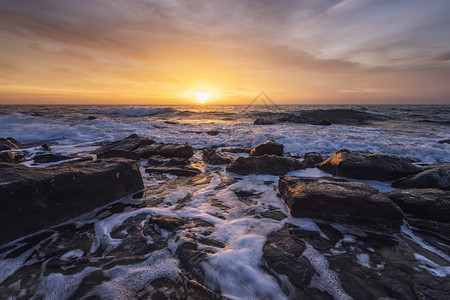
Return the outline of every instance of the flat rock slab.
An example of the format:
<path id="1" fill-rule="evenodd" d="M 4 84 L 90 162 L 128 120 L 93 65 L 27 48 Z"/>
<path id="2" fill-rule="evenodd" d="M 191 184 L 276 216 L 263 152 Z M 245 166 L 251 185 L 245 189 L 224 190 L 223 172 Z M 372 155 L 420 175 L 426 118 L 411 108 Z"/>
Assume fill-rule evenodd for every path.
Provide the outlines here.
<path id="1" fill-rule="evenodd" d="M 319 169 L 337 176 L 342 176 L 359 179 L 388 181 L 393 180 L 423 171 L 420 167 L 415 166 L 403 159 L 398 157 L 364 151 L 352 151 L 344 149 L 337 152 L 317 166 Z"/>
<path id="2" fill-rule="evenodd" d="M 294 158 L 290 157 L 283 157 L 272 155 L 263 155 L 265 156 L 244 157 L 240 157 L 236 159 L 227 166 L 227 171 L 241 175 L 258 174 L 279 175 L 283 175 L 289 172 L 302 168 L 302 166 L 298 160 Z"/>
<path id="3" fill-rule="evenodd" d="M 424 171 L 393 182 L 392 186 L 399 188 L 435 188 L 445 190 L 450 190 L 450 165 L 444 163 L 444 165 L 429 169 Z"/>
<path id="4" fill-rule="evenodd" d="M 145 137 L 142 137 L 136 134 L 133 134 L 122 140 L 117 141 L 106 144 L 95 150 L 93 153 L 98 155 L 107 152 L 120 150 L 121 151 L 133 151 L 142 146 L 153 144 L 155 143 L 155 141 Z"/>
<path id="5" fill-rule="evenodd" d="M 188 143 L 156 143 L 149 145 L 143 146 L 135 150 L 140 156 L 142 158 L 149 158 L 154 155 L 159 155 L 165 157 L 169 157 L 188 158 L 192 157 L 194 153 L 192 146 Z"/>
<path id="6" fill-rule="evenodd" d="M 450 223 L 450 191 L 446 191 L 437 189 L 407 189 L 403 190 L 397 190 L 384 194 L 387 196 L 399 206 L 404 212 L 417 218 L 421 218 L 439 222 L 445 222 Z"/>
<path id="7" fill-rule="evenodd" d="M 399 207 L 387 197 L 368 185 L 356 182 L 350 182 L 329 178 L 282 177 L 279 181 L 279 190 L 284 201 L 290 209 L 291 215 L 295 217 L 302 217 L 318 219 L 339 223 L 355 224 L 370 230 L 377 230 L 395 232 L 399 231 L 403 221 L 403 213 Z"/>
<path id="8" fill-rule="evenodd" d="M 0 173 L 0 245 L 20 237 L 71 219 L 89 211 L 142 189 L 143 183 L 137 163 L 133 160 L 121 159 L 104 159 L 95 161 L 69 162 L 44 168 L 31 168 L 20 165 L 6 165 Z"/>

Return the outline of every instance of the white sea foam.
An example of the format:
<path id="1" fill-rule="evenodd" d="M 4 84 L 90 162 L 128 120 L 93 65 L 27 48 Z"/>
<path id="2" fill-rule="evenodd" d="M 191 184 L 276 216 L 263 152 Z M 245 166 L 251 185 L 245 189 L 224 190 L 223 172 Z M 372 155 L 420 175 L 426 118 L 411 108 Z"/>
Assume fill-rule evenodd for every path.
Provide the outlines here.
<path id="1" fill-rule="evenodd" d="M 434 262 L 419 254 L 414 254 L 415 259 L 421 263 L 420 268 L 422 268 L 426 270 L 431 274 L 435 276 L 441 277 L 445 277 L 449 275 L 450 275 L 450 266 L 442 266 Z"/>
<path id="2" fill-rule="evenodd" d="M 306 248 L 302 255 L 309 260 L 319 276 L 315 275 L 311 282 L 311 286 L 317 288 L 322 291 L 326 291 L 336 299 L 341 300 L 347 300 L 352 299 L 344 290 L 338 278 L 338 275 L 333 271 L 329 269 L 329 264 L 325 256 L 323 255 L 308 243 L 306 241 Z"/>

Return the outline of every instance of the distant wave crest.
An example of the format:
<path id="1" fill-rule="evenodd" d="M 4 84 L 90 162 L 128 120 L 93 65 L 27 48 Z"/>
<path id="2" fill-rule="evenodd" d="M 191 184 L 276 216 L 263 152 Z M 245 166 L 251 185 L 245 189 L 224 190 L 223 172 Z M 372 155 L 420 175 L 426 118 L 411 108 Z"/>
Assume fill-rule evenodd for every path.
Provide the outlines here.
<path id="1" fill-rule="evenodd" d="M 86 114 L 100 114 L 116 116 L 149 116 L 154 115 L 165 112 L 170 112 L 174 110 L 171 108 L 156 108 L 134 107 L 128 107 L 126 108 L 121 108 L 99 109 L 92 109 L 85 112 L 83 113 Z"/>

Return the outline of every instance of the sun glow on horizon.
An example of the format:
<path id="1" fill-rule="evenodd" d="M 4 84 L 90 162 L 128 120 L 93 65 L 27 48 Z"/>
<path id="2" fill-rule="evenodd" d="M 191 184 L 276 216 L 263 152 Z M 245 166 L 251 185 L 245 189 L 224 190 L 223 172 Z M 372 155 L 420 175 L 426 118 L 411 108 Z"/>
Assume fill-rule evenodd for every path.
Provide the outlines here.
<path id="1" fill-rule="evenodd" d="M 197 100 L 199 100 L 201 104 L 205 104 L 203 103 L 208 100 L 211 96 L 211 93 L 202 92 L 198 92 L 193 94 L 195 95 Z"/>

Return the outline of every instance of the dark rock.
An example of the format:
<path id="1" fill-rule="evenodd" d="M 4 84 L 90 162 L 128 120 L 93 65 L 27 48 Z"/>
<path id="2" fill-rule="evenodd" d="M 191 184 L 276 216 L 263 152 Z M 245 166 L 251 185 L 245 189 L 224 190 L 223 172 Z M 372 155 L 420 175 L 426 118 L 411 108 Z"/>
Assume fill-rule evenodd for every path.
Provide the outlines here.
<path id="1" fill-rule="evenodd" d="M 400 227 L 403 222 L 403 214 L 399 207 L 383 194 L 379 194 L 377 190 L 365 184 L 356 182 L 351 182 L 330 178 L 281 177 L 279 181 L 279 190 L 284 201 L 290 209 L 291 215 L 295 217 L 304 217 L 325 220 L 340 223 L 355 224 L 373 230 L 399 231 Z"/>
<path id="2" fill-rule="evenodd" d="M 94 120 L 98 118 L 95 116 L 89 116 L 85 119 L 88 120 Z"/>
<path id="3" fill-rule="evenodd" d="M 408 216 L 407 215 L 406 219 L 408 223 L 412 226 L 422 229 L 429 232 L 436 233 L 445 237 L 449 237 L 450 235 L 450 223 L 446 223 L 438 222 L 426 219 L 416 218 Z"/>
<path id="4" fill-rule="evenodd" d="M 97 158 L 99 159 L 110 158 L 125 158 L 127 159 L 138 160 L 140 155 L 132 151 L 120 150 L 111 150 L 107 151 L 97 154 Z"/>
<path id="5" fill-rule="evenodd" d="M 323 156 L 318 153 L 314 152 L 309 152 L 304 155 L 304 159 L 302 162 L 302 166 L 303 164 L 304 168 L 315 168 L 316 166 L 316 164 L 322 163 L 325 159 Z"/>
<path id="6" fill-rule="evenodd" d="M 384 265 L 382 269 L 379 270 L 362 266 L 356 263 L 357 259 L 353 253 L 346 253 L 341 255 L 331 256 L 327 258 L 330 264 L 330 269 L 336 272 L 344 290 L 352 299 L 415 299 L 410 287 L 410 275 L 399 268 L 394 268 L 388 264 Z"/>
<path id="7" fill-rule="evenodd" d="M 150 221 L 151 222 L 157 224 L 159 228 L 164 229 L 169 231 L 173 231 L 182 226 L 186 224 L 187 222 L 186 220 L 178 217 L 168 216 L 153 216 Z"/>
<path id="8" fill-rule="evenodd" d="M 450 192 L 437 189 L 407 189 L 405 190 L 398 190 L 386 193 L 384 194 L 387 196 L 395 203 L 406 213 L 418 218 L 422 218 L 442 222 L 450 222 Z"/>
<path id="9" fill-rule="evenodd" d="M 220 132 L 216 130 L 213 130 L 205 132 L 209 135 L 213 136 L 217 136 Z"/>
<path id="10" fill-rule="evenodd" d="M 272 275 L 283 275 L 287 277 L 292 285 L 298 289 L 303 290 L 308 286 L 315 272 L 314 269 L 310 263 L 302 254 L 306 248 L 305 243 L 301 238 L 294 233 L 293 229 L 289 225 L 279 231 L 270 233 L 263 248 L 263 255 L 262 262 Z"/>
<path id="11" fill-rule="evenodd" d="M 204 283 L 205 277 L 205 272 L 202 266 L 201 262 L 207 259 L 208 255 L 212 251 L 198 249 L 196 244 L 193 242 L 187 242 L 180 245 L 177 249 L 175 254 L 180 262 L 180 268 L 184 275 L 190 279 L 196 280 L 200 283 Z"/>
<path id="12" fill-rule="evenodd" d="M 73 156 L 66 156 L 58 154 L 36 154 L 33 159 L 35 163 L 46 163 L 55 162 L 76 158 Z"/>
<path id="13" fill-rule="evenodd" d="M 332 125 L 332 123 L 326 119 L 323 119 L 319 121 L 318 124 L 319 125 L 328 126 Z"/>
<path id="14" fill-rule="evenodd" d="M 68 220 L 103 205 L 144 188 L 139 168 L 135 161 L 122 159 L 106 159 L 86 162 L 69 162 L 44 168 L 30 168 L 20 165 L 3 169 L 0 173 L 0 244 L 11 241 L 19 237 Z"/>
<path id="15" fill-rule="evenodd" d="M 256 119 L 253 124 L 256 125 L 271 125 L 275 124 L 275 122 L 270 120 L 258 119 Z"/>
<path id="16" fill-rule="evenodd" d="M 283 157 L 272 155 L 263 155 L 265 156 L 245 157 L 240 157 L 236 159 L 227 166 L 226 170 L 230 172 L 242 175 L 258 174 L 283 175 L 287 173 L 301 168 L 302 167 L 299 161 L 294 158 L 288 157 Z"/>
<path id="17" fill-rule="evenodd" d="M 426 272 L 421 272 L 419 273 L 414 273 L 411 278 L 411 288 L 414 292 L 415 296 L 415 299 L 421 300 L 430 299 L 436 300 L 443 299 L 450 299 L 450 283 L 449 276 L 441 277 L 433 276 Z"/>
<path id="18" fill-rule="evenodd" d="M 393 187 L 402 188 L 435 188 L 445 190 L 450 190 L 450 166 L 448 165 L 438 167 L 429 169 L 424 171 L 396 181 L 392 185 Z"/>
<path id="19" fill-rule="evenodd" d="M 190 164 L 190 160 L 185 158 L 174 158 L 168 159 L 161 156 L 156 155 L 149 158 L 146 167 L 162 166 L 167 167 L 180 167 L 185 166 Z"/>
<path id="20" fill-rule="evenodd" d="M 23 149 L 24 147 L 25 146 L 13 138 L 9 137 L 10 138 L 0 138 L 0 151 L 6 150 L 10 150 Z"/>
<path id="21" fill-rule="evenodd" d="M 441 140 L 437 142 L 440 144 L 450 144 L 450 139 L 446 139 L 448 140 Z"/>
<path id="22" fill-rule="evenodd" d="M 149 168 L 144 171 L 147 173 L 167 173 L 178 176 L 187 176 L 187 177 L 191 176 L 195 176 L 201 174 L 201 172 L 199 169 L 191 167 L 177 168 L 179 167 L 156 167 L 152 168 Z"/>
<path id="23" fill-rule="evenodd" d="M 47 143 L 45 143 L 40 146 L 46 151 L 51 151 L 51 148 L 49 144 Z"/>
<path id="24" fill-rule="evenodd" d="M 278 210 L 274 210 L 270 211 L 266 211 L 262 213 L 261 214 L 262 217 L 271 219 L 275 220 L 280 221 L 286 218 L 287 216 L 282 212 Z"/>
<path id="25" fill-rule="evenodd" d="M 241 198 L 254 196 L 258 195 L 253 191 L 246 190 L 240 189 L 236 190 L 235 189 L 234 193 L 237 197 Z"/>
<path id="26" fill-rule="evenodd" d="M 25 158 L 24 157 L 24 153 L 20 152 L 0 152 L 0 160 L 1 162 L 12 163 L 23 162 Z"/>
<path id="27" fill-rule="evenodd" d="M 148 158 L 154 155 L 160 155 L 164 157 L 170 157 L 189 158 L 193 156 L 194 152 L 192 146 L 188 143 L 169 143 L 165 144 L 161 143 L 156 143 L 154 144 L 148 145 L 140 147 L 135 150 L 140 156 L 142 158 Z"/>
<path id="28" fill-rule="evenodd" d="M 210 147 L 203 150 L 202 157 L 203 161 L 207 163 L 207 164 L 216 165 L 228 164 L 232 162 L 235 158 L 230 155 L 229 155 L 219 152 L 215 149 L 212 147 Z"/>
<path id="29" fill-rule="evenodd" d="M 337 176 L 342 176 L 361 179 L 384 180 L 393 180 L 412 174 L 420 172 L 422 169 L 398 157 L 364 151 L 350 151 L 345 149 L 337 152 L 317 166 L 319 169 Z"/>
<path id="30" fill-rule="evenodd" d="M 98 155 L 99 154 L 107 152 L 114 150 L 129 151 L 133 151 L 142 146 L 154 144 L 156 142 L 148 138 L 142 137 L 136 134 L 133 134 L 122 140 L 117 141 L 109 143 L 95 150 L 93 153 Z"/>
<path id="31" fill-rule="evenodd" d="M 284 145 L 278 143 L 272 140 L 270 140 L 258 145 L 250 151 L 250 156 L 262 156 L 266 154 L 271 155 L 283 156 L 284 150 Z"/>
<path id="32" fill-rule="evenodd" d="M 237 153 L 249 153 L 251 152 L 251 148 L 239 147 L 232 147 L 230 148 L 224 148 L 221 150 L 222 152 Z"/>

